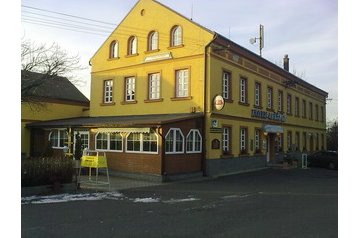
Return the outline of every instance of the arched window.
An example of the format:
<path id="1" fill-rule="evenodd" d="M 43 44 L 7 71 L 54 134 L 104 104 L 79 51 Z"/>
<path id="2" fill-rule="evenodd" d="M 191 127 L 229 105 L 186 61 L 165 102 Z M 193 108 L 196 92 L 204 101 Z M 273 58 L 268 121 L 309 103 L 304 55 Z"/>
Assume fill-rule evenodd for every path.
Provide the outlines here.
<path id="1" fill-rule="evenodd" d="M 183 153 L 184 151 L 184 137 L 180 129 L 178 128 L 171 128 L 166 135 L 165 140 L 165 152 L 168 154 Z"/>
<path id="2" fill-rule="evenodd" d="M 128 40 L 128 55 L 132 55 L 137 54 L 137 38 L 135 36 L 131 36 Z"/>
<path id="3" fill-rule="evenodd" d="M 68 135 L 66 130 L 53 130 L 49 135 L 49 139 L 52 147 L 57 148 L 62 148 L 66 146 L 67 146 L 68 139 Z"/>
<path id="4" fill-rule="evenodd" d="M 111 42 L 110 47 L 110 53 L 109 58 L 118 58 L 119 56 L 119 46 L 118 41 L 115 41 L 115 40 Z"/>
<path id="5" fill-rule="evenodd" d="M 157 50 L 158 48 L 158 32 L 154 31 L 153 31 L 149 33 L 148 38 L 148 51 L 150 51 Z"/>
<path id="6" fill-rule="evenodd" d="M 201 153 L 202 149 L 202 138 L 199 130 L 195 129 L 192 129 L 187 136 L 186 143 L 187 153 Z"/>
<path id="7" fill-rule="evenodd" d="M 171 39 L 170 46 L 178 46 L 182 44 L 182 28 L 179 26 L 174 26 L 171 30 Z"/>

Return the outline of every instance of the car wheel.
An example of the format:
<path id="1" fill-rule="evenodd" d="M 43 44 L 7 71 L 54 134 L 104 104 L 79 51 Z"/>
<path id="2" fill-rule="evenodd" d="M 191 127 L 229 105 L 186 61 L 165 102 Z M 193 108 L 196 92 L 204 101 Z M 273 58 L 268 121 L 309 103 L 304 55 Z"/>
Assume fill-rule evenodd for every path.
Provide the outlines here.
<path id="1" fill-rule="evenodd" d="M 335 164 L 333 162 L 329 162 L 328 167 L 330 169 L 335 169 Z"/>

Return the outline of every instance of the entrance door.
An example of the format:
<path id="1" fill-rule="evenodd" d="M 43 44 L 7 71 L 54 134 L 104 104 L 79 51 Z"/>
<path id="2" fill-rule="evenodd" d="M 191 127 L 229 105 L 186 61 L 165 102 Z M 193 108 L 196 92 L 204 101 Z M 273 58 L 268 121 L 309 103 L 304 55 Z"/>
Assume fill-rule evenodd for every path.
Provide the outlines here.
<path id="1" fill-rule="evenodd" d="M 271 162 L 275 160 L 275 140 L 276 134 L 274 133 L 268 133 L 267 138 L 267 162 Z"/>
<path id="2" fill-rule="evenodd" d="M 76 145 L 76 136 L 78 132 L 81 138 L 82 146 L 82 151 L 85 148 L 89 148 L 89 131 L 75 131 L 74 133 L 74 137 L 73 139 L 74 143 L 74 147 L 73 152 L 75 155 Z"/>

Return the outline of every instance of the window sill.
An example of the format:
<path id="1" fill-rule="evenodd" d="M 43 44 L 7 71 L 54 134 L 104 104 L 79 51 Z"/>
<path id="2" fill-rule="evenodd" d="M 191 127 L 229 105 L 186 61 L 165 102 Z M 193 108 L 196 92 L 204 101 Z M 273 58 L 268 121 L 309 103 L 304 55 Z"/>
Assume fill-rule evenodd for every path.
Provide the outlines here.
<path id="1" fill-rule="evenodd" d="M 133 101 L 123 101 L 119 104 L 123 105 L 136 104 L 137 104 L 137 101 L 135 100 Z"/>
<path id="2" fill-rule="evenodd" d="M 137 52 L 136 54 L 126 55 L 125 57 L 127 58 L 134 57 L 139 55 Z"/>
<path id="3" fill-rule="evenodd" d="M 154 50 L 149 50 L 144 52 L 145 54 L 149 54 L 159 52 L 160 50 L 161 49 L 158 49 Z"/>
<path id="4" fill-rule="evenodd" d="M 285 114 L 288 116 L 294 116 L 292 115 L 294 114 L 290 113 Z"/>
<path id="5" fill-rule="evenodd" d="M 225 103 L 233 103 L 233 100 L 231 99 L 224 99 Z"/>
<path id="6" fill-rule="evenodd" d="M 120 59 L 120 57 L 115 57 L 111 58 L 108 58 L 107 61 L 112 61 Z"/>
<path id="7" fill-rule="evenodd" d="M 176 101 L 187 100 L 191 100 L 192 98 L 192 96 L 187 96 L 189 97 L 175 97 L 171 98 L 172 101 Z"/>
<path id="8" fill-rule="evenodd" d="M 146 103 L 153 103 L 162 102 L 165 100 L 162 98 L 158 99 L 149 99 L 143 101 Z"/>
<path id="9" fill-rule="evenodd" d="M 167 48 L 168 50 L 180 48 L 184 47 L 184 44 L 179 44 L 181 45 L 171 46 Z"/>
<path id="10" fill-rule="evenodd" d="M 263 107 L 261 106 L 254 105 L 254 108 L 259 109 L 263 109 Z"/>
<path id="11" fill-rule="evenodd" d="M 239 105 L 246 106 L 250 106 L 250 104 L 245 102 L 246 103 L 242 102 L 238 102 Z"/>
<path id="12" fill-rule="evenodd" d="M 100 106 L 114 106 L 115 104 L 115 102 L 110 102 L 112 103 L 100 103 Z"/>
<path id="13" fill-rule="evenodd" d="M 234 155 L 230 153 L 226 153 L 228 154 L 223 154 L 219 157 L 223 159 L 230 158 L 234 157 Z"/>
<path id="14" fill-rule="evenodd" d="M 274 112 L 274 109 L 270 108 L 266 108 L 266 110 L 270 112 Z"/>

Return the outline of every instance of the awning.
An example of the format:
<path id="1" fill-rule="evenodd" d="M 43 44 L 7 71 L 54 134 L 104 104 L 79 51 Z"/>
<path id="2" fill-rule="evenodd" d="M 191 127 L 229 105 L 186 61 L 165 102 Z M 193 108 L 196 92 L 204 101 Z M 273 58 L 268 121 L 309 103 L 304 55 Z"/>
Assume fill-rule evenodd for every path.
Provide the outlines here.
<path id="1" fill-rule="evenodd" d="M 97 132 L 102 133 L 148 133 L 150 132 L 150 128 L 99 128 L 98 127 Z"/>
<path id="2" fill-rule="evenodd" d="M 263 128 L 263 132 L 272 133 L 283 133 L 284 131 L 282 127 L 281 126 L 273 125 L 264 125 Z"/>

